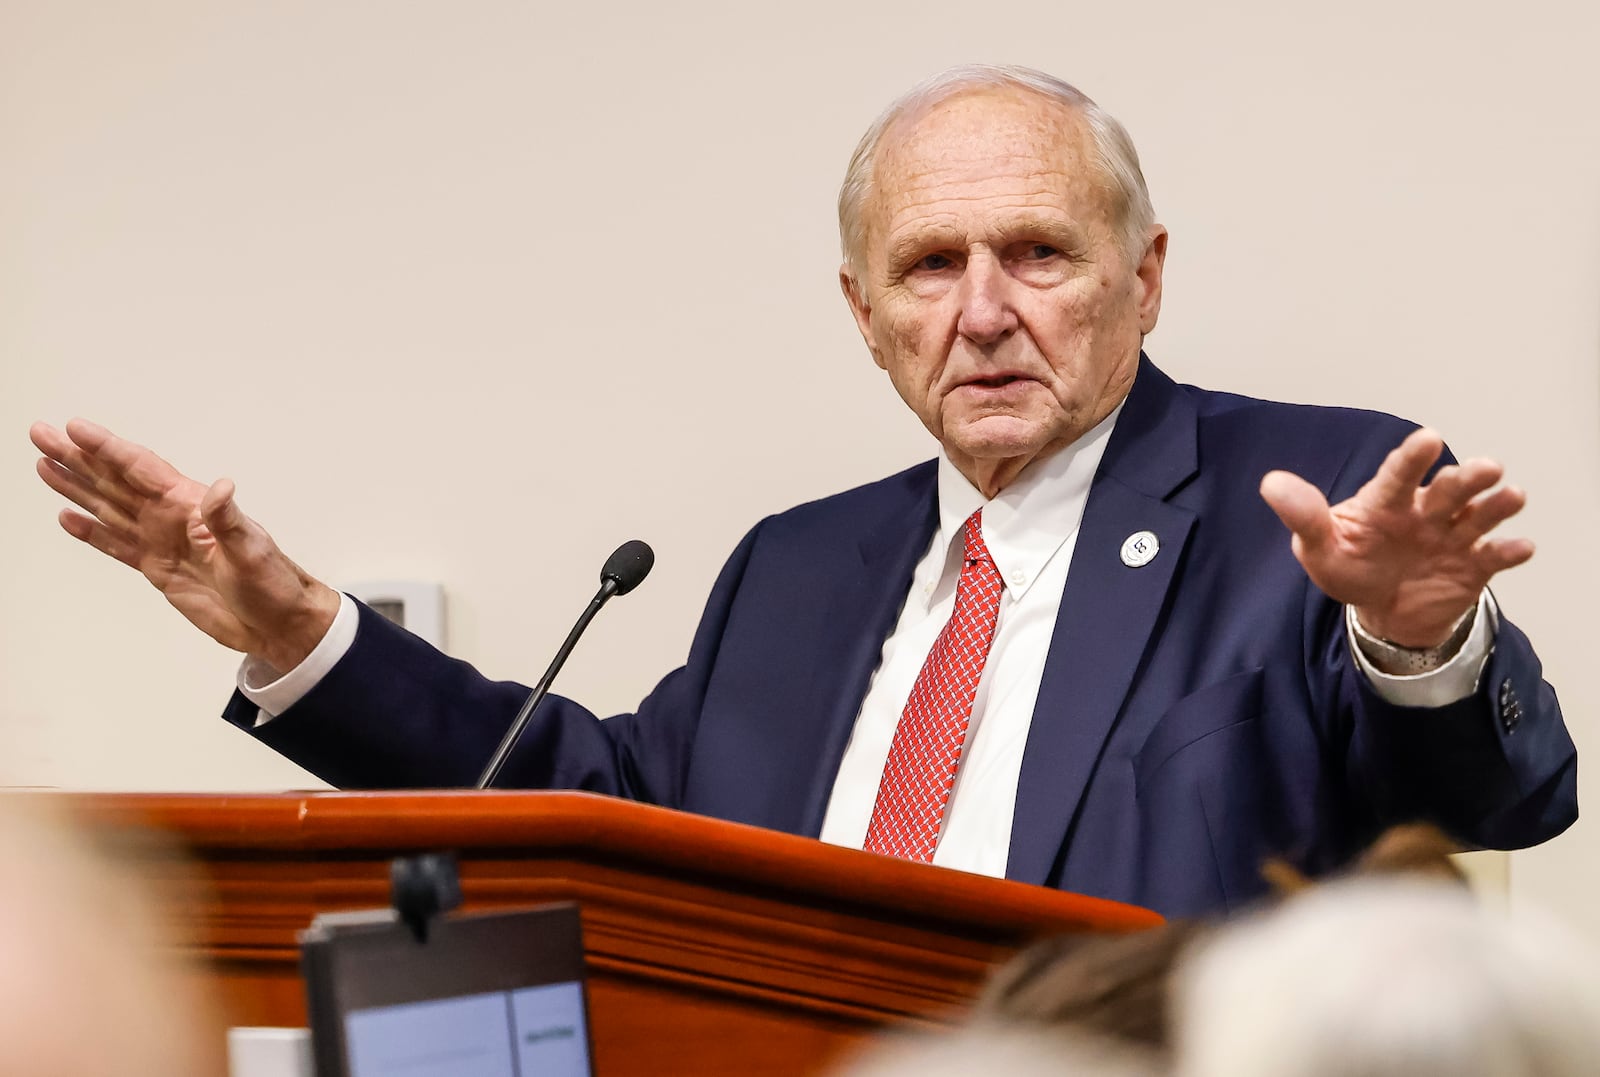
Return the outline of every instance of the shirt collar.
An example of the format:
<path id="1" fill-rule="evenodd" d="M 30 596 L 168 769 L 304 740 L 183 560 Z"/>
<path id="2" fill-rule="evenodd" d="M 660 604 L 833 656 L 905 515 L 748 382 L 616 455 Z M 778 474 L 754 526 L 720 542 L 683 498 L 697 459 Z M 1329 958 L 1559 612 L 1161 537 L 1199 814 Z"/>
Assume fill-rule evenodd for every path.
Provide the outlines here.
<path id="1" fill-rule="evenodd" d="M 1020 599 L 1081 523 L 1091 484 L 1122 406 L 1118 405 L 1106 418 L 1073 443 L 1030 465 L 993 499 L 986 499 L 944 455 L 939 456 L 937 471 L 939 529 L 936 541 L 945 552 L 944 570 L 959 575 L 966 519 L 981 506 L 983 537 L 1012 601 Z"/>

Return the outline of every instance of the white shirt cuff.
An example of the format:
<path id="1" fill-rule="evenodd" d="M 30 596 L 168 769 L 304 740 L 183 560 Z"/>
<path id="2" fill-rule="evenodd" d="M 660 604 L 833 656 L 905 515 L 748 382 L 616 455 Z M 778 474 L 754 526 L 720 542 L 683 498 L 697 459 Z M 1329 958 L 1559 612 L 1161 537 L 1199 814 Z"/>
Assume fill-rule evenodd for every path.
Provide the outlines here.
<path id="1" fill-rule="evenodd" d="M 354 642 L 359 621 L 359 612 L 354 600 L 341 592 L 339 609 L 328 631 L 306 658 L 292 670 L 284 673 L 256 656 L 246 656 L 238 671 L 237 685 L 241 693 L 259 708 L 254 726 L 258 728 L 299 702 L 346 654 Z"/>
<path id="2" fill-rule="evenodd" d="M 1473 626 L 1457 654 L 1436 669 L 1413 675 L 1393 675 L 1378 671 L 1356 643 L 1353 608 L 1346 606 L 1347 637 L 1350 649 L 1358 665 L 1379 697 L 1396 706 L 1435 708 L 1458 702 L 1474 694 L 1497 635 L 1499 618 L 1497 605 L 1487 587 L 1481 595 Z"/>

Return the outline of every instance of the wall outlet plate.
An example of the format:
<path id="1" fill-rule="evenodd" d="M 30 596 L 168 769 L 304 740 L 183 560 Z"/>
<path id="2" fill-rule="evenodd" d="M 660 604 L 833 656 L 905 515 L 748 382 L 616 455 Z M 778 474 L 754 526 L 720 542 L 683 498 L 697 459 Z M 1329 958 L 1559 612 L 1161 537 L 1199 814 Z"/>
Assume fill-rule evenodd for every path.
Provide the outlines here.
<path id="1" fill-rule="evenodd" d="M 377 580 L 351 584 L 344 588 L 346 592 L 370 606 L 377 612 L 441 650 L 445 650 L 444 593 L 442 583 L 409 580 Z"/>

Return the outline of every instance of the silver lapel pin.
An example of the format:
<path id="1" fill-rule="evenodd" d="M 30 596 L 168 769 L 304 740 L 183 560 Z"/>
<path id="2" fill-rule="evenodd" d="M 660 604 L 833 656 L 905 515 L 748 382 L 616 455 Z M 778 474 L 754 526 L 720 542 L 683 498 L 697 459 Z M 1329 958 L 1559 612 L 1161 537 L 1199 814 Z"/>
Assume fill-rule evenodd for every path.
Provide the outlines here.
<path id="1" fill-rule="evenodd" d="M 1138 568 L 1148 564 L 1157 556 L 1160 546 L 1157 536 L 1152 531 L 1142 530 L 1129 535 L 1122 545 L 1120 553 L 1121 559 L 1127 567 Z"/>

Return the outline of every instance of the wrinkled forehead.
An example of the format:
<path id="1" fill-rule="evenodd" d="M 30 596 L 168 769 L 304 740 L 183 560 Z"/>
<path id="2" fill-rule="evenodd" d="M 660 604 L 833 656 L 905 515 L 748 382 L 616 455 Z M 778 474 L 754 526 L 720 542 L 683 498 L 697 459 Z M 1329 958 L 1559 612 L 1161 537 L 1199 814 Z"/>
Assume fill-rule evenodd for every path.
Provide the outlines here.
<path id="1" fill-rule="evenodd" d="M 985 87 L 958 94 L 899 118 L 885 131 L 875 154 L 871 195 L 864 209 L 869 250 L 880 245 L 901 217 L 915 213 L 920 204 L 936 199 L 959 202 L 968 197 L 975 213 L 1003 205 L 1008 193 L 1042 209 L 1054 205 L 1070 217 L 1104 216 L 1108 200 L 1087 127 L 1078 110 L 1023 89 Z"/>

